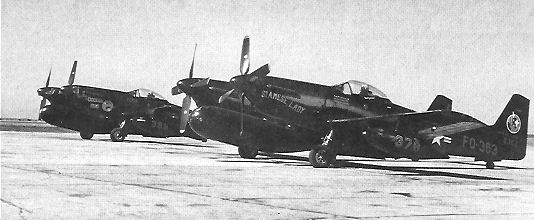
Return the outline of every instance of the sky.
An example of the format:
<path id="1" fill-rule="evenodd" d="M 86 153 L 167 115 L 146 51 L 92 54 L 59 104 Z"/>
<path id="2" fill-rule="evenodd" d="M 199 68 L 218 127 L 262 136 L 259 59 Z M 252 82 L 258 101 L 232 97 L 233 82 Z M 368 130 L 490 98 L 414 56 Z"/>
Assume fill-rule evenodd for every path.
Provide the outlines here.
<path id="1" fill-rule="evenodd" d="M 187 0 L 148 1 L 128 0 L 107 1 L 65 0 L 1 0 L 1 75 L 0 118 L 37 118 L 40 99 L 35 90 L 44 86 L 48 72 L 52 65 L 51 86 L 66 86 L 73 60 L 78 60 L 76 84 L 128 91 L 138 88 L 148 88 L 161 94 L 174 104 L 181 104 L 182 96 L 171 96 L 170 91 L 179 79 L 187 77 L 193 55 L 194 45 L 198 44 L 195 62 L 195 76 L 226 80 L 238 74 L 242 39 L 247 34 L 251 40 L 251 70 L 270 63 L 271 75 L 322 84 L 331 85 L 352 79 L 363 81 L 383 90 L 394 103 L 419 111 L 426 110 L 436 95 L 441 94 L 453 99 L 453 110 L 468 114 L 488 124 L 493 124 L 513 94 L 518 93 L 534 100 L 534 1 L 445 1 L 411 0 L 395 1 L 383 0 L 357 1 L 351 0 L 305 1 L 231 1 Z M 534 133 L 534 107 L 530 107 L 529 133 Z"/>

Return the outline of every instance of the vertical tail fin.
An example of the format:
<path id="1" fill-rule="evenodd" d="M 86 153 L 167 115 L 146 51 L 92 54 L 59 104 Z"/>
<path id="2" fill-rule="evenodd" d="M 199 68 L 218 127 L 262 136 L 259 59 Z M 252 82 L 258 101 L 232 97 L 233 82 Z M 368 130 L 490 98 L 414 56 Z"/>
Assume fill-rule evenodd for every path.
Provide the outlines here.
<path id="1" fill-rule="evenodd" d="M 429 107 L 427 111 L 440 110 L 448 110 L 448 111 L 452 110 L 452 100 L 442 95 L 437 95 L 434 100 Z"/>
<path id="2" fill-rule="evenodd" d="M 514 94 L 497 120 L 493 126 L 493 127 L 511 134 L 511 135 L 525 137 L 526 139 L 527 133 L 528 122 L 529 110 L 529 100 L 523 96 L 518 94 Z"/>
<path id="3" fill-rule="evenodd" d="M 514 94 L 495 123 L 492 127 L 498 134 L 502 135 L 504 145 L 508 145 L 512 147 L 511 152 L 510 159 L 520 159 L 524 158 L 526 151 L 527 134 L 529 110 L 529 100 L 523 96 L 518 94 Z"/>

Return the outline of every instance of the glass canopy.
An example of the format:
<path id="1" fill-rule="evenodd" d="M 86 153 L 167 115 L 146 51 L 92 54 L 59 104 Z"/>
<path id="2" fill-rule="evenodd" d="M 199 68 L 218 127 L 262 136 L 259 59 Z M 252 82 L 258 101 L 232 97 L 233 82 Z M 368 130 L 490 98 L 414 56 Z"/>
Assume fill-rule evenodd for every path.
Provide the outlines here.
<path id="1" fill-rule="evenodd" d="M 129 94 L 130 94 L 135 97 L 148 98 L 155 98 L 165 100 L 165 98 L 161 95 L 155 92 L 148 89 L 140 88 L 129 92 Z"/>
<path id="2" fill-rule="evenodd" d="M 347 95 L 361 95 L 359 94 L 366 96 L 377 96 L 382 98 L 386 98 L 386 97 L 385 93 L 384 93 L 375 87 L 370 85 L 367 83 L 359 81 L 353 80 L 349 80 L 349 81 L 339 84 L 333 86 L 333 87 Z"/>

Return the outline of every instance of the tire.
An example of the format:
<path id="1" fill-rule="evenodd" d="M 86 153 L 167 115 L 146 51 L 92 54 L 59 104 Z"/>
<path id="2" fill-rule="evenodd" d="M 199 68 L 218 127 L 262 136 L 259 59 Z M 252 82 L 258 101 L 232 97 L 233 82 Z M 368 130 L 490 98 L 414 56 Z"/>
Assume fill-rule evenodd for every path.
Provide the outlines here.
<path id="1" fill-rule="evenodd" d="M 312 149 L 309 154 L 309 161 L 314 168 L 328 168 L 335 160 L 336 155 L 330 155 L 327 151 L 326 149 Z"/>
<path id="2" fill-rule="evenodd" d="M 110 133 L 110 137 L 113 142 L 120 142 L 124 141 L 124 140 L 127 135 L 128 134 L 122 134 L 122 129 L 120 128 L 114 128 Z"/>
<path id="3" fill-rule="evenodd" d="M 494 162 L 492 161 L 487 161 L 486 164 L 486 168 L 489 169 L 494 169 L 495 167 Z"/>
<path id="4" fill-rule="evenodd" d="M 242 145 L 238 147 L 238 150 L 240 157 L 247 159 L 253 159 L 257 156 L 258 152 L 258 149 L 254 147 L 244 146 Z"/>
<path id="5" fill-rule="evenodd" d="M 93 133 L 88 131 L 80 131 L 80 137 L 83 139 L 89 140 L 90 139 L 93 137 Z"/>

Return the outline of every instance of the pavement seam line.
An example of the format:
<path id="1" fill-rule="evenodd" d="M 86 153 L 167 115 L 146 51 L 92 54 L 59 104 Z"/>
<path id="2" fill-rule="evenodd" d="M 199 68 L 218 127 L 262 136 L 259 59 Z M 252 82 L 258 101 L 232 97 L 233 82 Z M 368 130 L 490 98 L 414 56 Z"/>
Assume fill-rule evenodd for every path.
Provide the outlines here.
<path id="1" fill-rule="evenodd" d="M 360 219 L 360 217 L 341 215 L 324 212 L 309 210 L 292 208 L 288 207 L 256 203 L 244 200 L 228 198 L 214 196 L 197 193 L 168 189 L 146 185 L 133 183 L 127 183 L 108 180 L 104 180 L 93 178 L 70 175 L 64 174 L 59 172 L 55 173 L 48 172 L 44 172 L 40 170 L 36 170 L 14 167 L 3 165 L 3 167 L 21 170 L 31 172 L 36 172 L 43 173 L 51 175 L 51 174 L 73 178 L 82 179 L 100 182 L 119 184 L 124 185 L 138 187 L 163 191 L 179 193 L 209 198 L 222 200 L 223 201 L 227 201 L 248 204 L 263 206 L 267 207 L 284 209 L 294 211 L 299 211 L 312 213 L 317 214 L 328 215 L 337 218 L 341 217 L 345 218 L 354 219 Z"/>
<path id="2" fill-rule="evenodd" d="M 24 208 L 17 205 L 12 202 L 9 201 L 2 198 L 0 198 L 0 202 L 1 200 L 2 202 L 19 209 L 18 215 L 19 213 L 20 218 L 25 220 L 26 218 L 23 216 L 24 212 L 33 213 L 32 211 Z"/>

